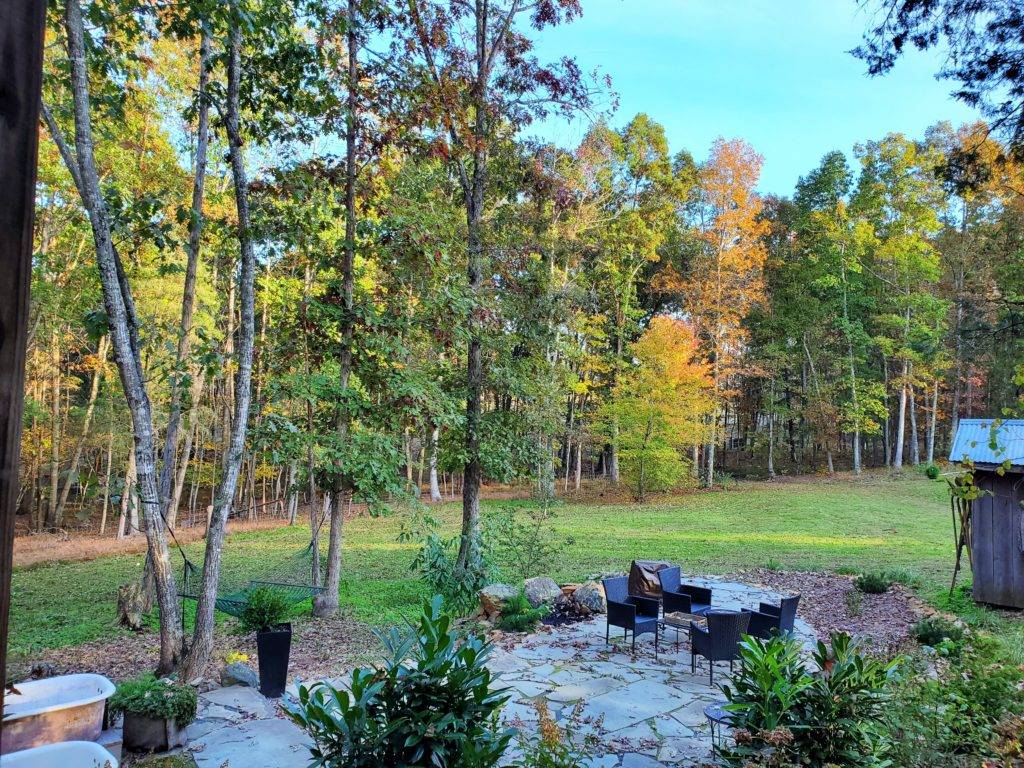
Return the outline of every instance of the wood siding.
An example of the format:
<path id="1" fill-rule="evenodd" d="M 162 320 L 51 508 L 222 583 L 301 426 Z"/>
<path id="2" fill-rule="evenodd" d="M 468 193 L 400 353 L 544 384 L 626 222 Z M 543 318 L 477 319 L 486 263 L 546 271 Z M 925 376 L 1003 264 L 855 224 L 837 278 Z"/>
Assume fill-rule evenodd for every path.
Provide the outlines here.
<path id="1" fill-rule="evenodd" d="M 1020 506 L 1024 476 L 1013 472 L 1000 476 L 993 472 L 978 471 L 976 477 L 977 484 L 988 493 L 975 501 L 972 516 L 973 596 L 976 601 L 999 606 L 1024 608 L 1024 548 L 1022 544 L 1022 527 L 1024 523 L 1024 511 Z"/>

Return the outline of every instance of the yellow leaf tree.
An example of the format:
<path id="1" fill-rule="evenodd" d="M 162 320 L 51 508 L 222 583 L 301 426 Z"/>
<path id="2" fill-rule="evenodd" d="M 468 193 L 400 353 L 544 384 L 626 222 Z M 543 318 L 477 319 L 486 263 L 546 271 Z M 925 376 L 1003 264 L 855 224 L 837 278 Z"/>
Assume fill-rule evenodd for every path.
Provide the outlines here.
<path id="1" fill-rule="evenodd" d="M 665 316 L 656 316 L 641 336 L 628 348 L 632 363 L 623 372 L 612 391 L 610 400 L 601 408 L 600 423 L 608 430 L 617 426 L 623 475 L 638 501 L 642 501 L 647 493 L 674 488 L 687 473 L 688 466 L 683 453 L 687 447 L 703 439 L 708 417 L 714 411 L 713 388 L 708 365 L 698 359 L 698 344 L 692 328 L 685 321 Z"/>

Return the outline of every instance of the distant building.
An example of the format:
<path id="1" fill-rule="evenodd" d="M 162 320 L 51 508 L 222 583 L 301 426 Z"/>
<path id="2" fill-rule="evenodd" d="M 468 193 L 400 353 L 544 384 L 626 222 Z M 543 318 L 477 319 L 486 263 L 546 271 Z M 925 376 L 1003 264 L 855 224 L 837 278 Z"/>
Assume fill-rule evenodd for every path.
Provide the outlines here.
<path id="1" fill-rule="evenodd" d="M 960 419 L 950 454 L 950 462 L 961 462 L 968 458 L 975 466 L 975 482 L 985 493 L 973 503 L 971 530 L 971 550 L 973 570 L 973 596 L 976 601 L 998 606 L 1024 608 L 1024 472 L 1024 420 Z"/>

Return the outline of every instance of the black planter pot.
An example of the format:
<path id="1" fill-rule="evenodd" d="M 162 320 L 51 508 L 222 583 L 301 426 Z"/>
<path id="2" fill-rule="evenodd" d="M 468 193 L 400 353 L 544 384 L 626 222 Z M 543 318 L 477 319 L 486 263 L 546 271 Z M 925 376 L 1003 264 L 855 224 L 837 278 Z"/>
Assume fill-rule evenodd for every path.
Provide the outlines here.
<path id="1" fill-rule="evenodd" d="M 138 752 L 162 752 L 182 746 L 186 743 L 186 729 L 178 725 L 177 721 L 170 719 L 157 719 L 131 712 L 126 712 L 123 721 L 123 745 L 126 750 Z"/>
<path id="2" fill-rule="evenodd" d="M 290 623 L 283 623 L 269 630 L 257 632 L 258 661 L 261 693 L 268 698 L 277 698 L 283 694 L 287 685 L 288 667 L 292 634 Z"/>

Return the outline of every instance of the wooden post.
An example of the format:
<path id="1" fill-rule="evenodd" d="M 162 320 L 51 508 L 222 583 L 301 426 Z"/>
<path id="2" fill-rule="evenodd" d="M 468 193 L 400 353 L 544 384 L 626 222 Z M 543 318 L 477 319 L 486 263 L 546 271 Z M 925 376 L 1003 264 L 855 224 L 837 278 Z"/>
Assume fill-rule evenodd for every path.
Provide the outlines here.
<path id="1" fill-rule="evenodd" d="M 6 683 L 7 639 L 15 517 L 18 492 L 19 462 L 23 402 L 26 336 L 28 321 L 38 136 L 38 117 L 41 92 L 45 0 L 3 0 L 0 4 L 0 178 L 3 182 L 0 186 L 0 712 Z"/>

